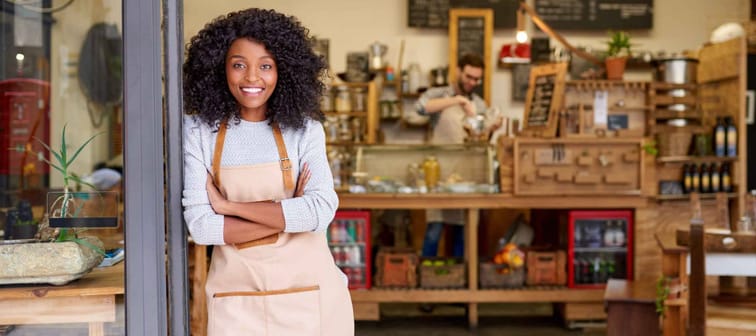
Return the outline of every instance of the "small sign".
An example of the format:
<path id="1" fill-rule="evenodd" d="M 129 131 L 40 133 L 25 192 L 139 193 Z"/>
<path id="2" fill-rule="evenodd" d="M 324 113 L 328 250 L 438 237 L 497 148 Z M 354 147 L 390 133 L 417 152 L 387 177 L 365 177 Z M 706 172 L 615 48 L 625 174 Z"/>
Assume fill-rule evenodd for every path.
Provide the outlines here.
<path id="1" fill-rule="evenodd" d="M 628 116 L 623 114 L 624 115 L 608 115 L 608 118 L 607 127 L 609 130 L 628 129 Z"/>

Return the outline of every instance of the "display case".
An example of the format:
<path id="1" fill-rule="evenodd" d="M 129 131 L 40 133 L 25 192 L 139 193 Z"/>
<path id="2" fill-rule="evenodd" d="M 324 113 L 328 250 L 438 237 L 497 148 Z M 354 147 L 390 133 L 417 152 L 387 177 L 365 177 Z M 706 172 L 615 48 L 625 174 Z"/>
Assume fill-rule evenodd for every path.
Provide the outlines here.
<path id="1" fill-rule="evenodd" d="M 569 211 L 568 244 L 568 287 L 573 288 L 597 288 L 604 287 L 609 278 L 632 279 L 633 237 L 633 213 L 629 210 L 603 211 Z"/>
<path id="2" fill-rule="evenodd" d="M 498 178 L 494 179 L 494 149 L 489 144 L 472 143 L 460 145 L 389 145 L 359 146 L 355 147 L 354 162 L 350 191 L 355 192 L 390 193 L 492 193 L 498 191 Z"/>
<path id="3" fill-rule="evenodd" d="M 372 271 L 370 253 L 371 249 L 370 244 L 370 211 L 337 211 L 334 221 L 330 225 L 327 234 L 329 247 L 333 255 L 336 264 L 347 276 L 350 289 L 370 289 Z"/>

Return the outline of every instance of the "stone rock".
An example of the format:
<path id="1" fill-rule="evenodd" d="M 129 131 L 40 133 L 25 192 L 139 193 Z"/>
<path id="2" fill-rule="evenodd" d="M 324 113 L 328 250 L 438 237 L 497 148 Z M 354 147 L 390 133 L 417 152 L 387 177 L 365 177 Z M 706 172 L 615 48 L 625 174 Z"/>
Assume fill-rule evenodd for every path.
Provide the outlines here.
<path id="1" fill-rule="evenodd" d="M 88 273 L 103 260 L 104 256 L 91 248 L 75 242 L 46 242 L 0 245 L 0 284 L 23 284 L 46 283 L 57 285 L 62 285 L 79 278 Z M 103 250 L 103 243 L 95 237 L 81 237 L 91 244 Z"/>

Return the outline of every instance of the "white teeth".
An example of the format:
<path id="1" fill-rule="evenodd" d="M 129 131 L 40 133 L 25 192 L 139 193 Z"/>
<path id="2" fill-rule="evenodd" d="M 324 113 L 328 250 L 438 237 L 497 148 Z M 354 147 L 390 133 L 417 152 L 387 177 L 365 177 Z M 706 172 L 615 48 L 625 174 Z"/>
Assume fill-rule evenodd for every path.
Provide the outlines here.
<path id="1" fill-rule="evenodd" d="M 263 91 L 262 88 L 242 88 L 242 91 L 249 93 L 258 93 Z"/>

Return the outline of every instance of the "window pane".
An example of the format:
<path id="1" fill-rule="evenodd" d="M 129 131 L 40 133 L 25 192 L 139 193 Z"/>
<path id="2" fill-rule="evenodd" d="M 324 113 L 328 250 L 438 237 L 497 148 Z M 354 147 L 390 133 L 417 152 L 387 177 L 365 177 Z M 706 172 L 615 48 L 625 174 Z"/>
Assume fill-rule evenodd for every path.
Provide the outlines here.
<path id="1" fill-rule="evenodd" d="M 123 56 L 122 2 L 109 0 L 5 0 L 0 3 L 0 177 L 0 285 L 0 324 L 11 330 L 9 334 L 40 335 L 85 334 L 102 327 L 105 335 L 124 335 L 123 268 L 117 249 L 123 248 L 122 146 Z M 42 228 L 33 236 L 23 235 L 36 226 Z M 100 266 L 103 255 L 115 266 Z M 17 278 L 12 271 L 26 270 L 23 276 Z M 19 298 L 26 292 L 32 292 L 28 299 Z M 72 298 L 65 297 L 64 293 L 74 293 Z"/>

